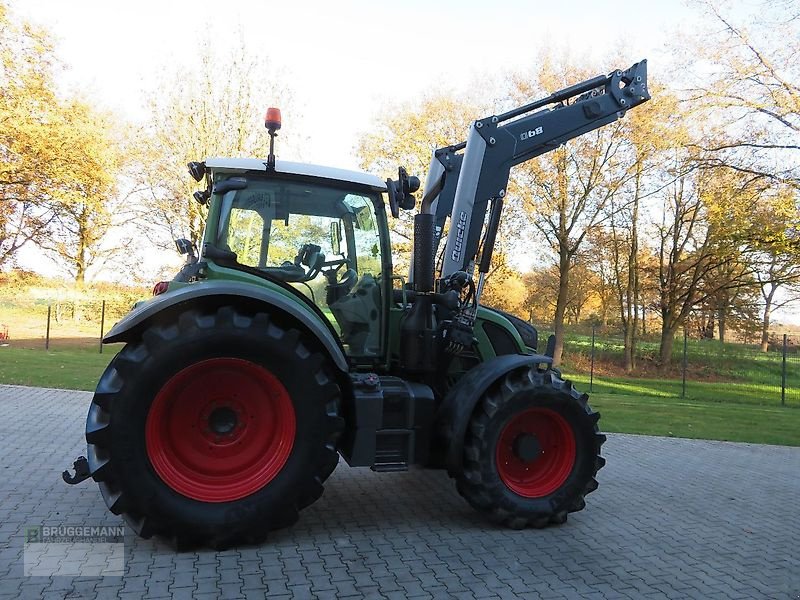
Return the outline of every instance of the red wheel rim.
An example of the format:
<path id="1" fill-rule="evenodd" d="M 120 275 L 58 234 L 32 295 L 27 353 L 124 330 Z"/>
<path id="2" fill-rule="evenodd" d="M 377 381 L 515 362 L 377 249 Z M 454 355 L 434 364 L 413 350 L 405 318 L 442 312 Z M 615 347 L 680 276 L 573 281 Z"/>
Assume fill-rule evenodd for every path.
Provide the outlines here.
<path id="1" fill-rule="evenodd" d="M 296 432 L 294 407 L 284 386 L 270 371 L 249 361 L 232 358 L 215 358 L 199 362 L 180 371 L 165 384 L 153 401 L 146 422 L 145 439 L 148 456 L 158 476 L 175 491 L 187 497 L 206 502 L 227 502 L 245 497 L 264 487 L 281 471 L 291 452 Z"/>
<path id="2" fill-rule="evenodd" d="M 518 495 L 529 498 L 540 498 L 553 493 L 565 482 L 575 465 L 576 447 L 574 435 L 568 423 L 561 415 L 550 409 L 542 408 L 532 408 L 514 415 L 501 432 L 496 451 L 496 464 L 500 478 L 507 487 Z M 521 439 L 535 439 L 536 456 L 525 460 L 519 456 L 518 444 Z"/>

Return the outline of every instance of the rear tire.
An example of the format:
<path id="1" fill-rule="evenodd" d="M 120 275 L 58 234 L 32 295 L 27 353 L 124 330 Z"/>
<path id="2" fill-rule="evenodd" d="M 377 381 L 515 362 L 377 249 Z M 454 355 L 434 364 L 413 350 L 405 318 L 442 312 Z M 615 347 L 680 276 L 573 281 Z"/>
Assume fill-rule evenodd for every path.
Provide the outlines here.
<path id="1" fill-rule="evenodd" d="M 596 426 L 600 415 L 589 408 L 586 394 L 580 395 L 568 381 L 563 381 L 551 372 L 540 372 L 534 368 L 513 371 L 504 377 L 487 392 L 471 417 L 464 445 L 463 468 L 457 479 L 457 489 L 468 503 L 496 523 L 518 529 L 530 526 L 539 528 L 565 522 L 568 513 L 581 510 L 585 506 L 584 497 L 597 488 L 596 473 L 606 463 L 599 453 L 605 438 Z"/>
<path id="2" fill-rule="evenodd" d="M 300 510 L 322 496 L 323 483 L 338 464 L 336 443 L 344 424 L 339 415 L 340 393 L 329 362 L 300 331 L 274 322 L 265 312 L 247 316 L 226 305 L 212 313 L 191 310 L 181 313 L 175 323 L 150 325 L 138 341 L 126 345 L 110 364 L 99 381 L 87 419 L 88 459 L 91 473 L 112 513 L 121 514 L 138 534 L 146 538 L 157 535 L 170 539 L 179 547 L 206 545 L 218 547 L 261 542 L 270 530 L 294 524 Z"/>

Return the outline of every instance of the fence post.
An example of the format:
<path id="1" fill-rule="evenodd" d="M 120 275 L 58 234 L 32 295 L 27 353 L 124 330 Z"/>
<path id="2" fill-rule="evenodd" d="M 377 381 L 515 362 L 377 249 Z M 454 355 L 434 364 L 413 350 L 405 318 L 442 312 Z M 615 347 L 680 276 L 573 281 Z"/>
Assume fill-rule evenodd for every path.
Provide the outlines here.
<path id="1" fill-rule="evenodd" d="M 46 327 L 46 331 L 45 350 L 49 350 L 50 327 L 51 321 L 51 305 L 48 305 L 47 318 Z"/>
<path id="2" fill-rule="evenodd" d="M 781 390 L 781 405 L 785 406 L 786 378 L 786 369 L 787 347 L 787 335 L 785 332 L 783 335 L 782 358 L 782 367 Z"/>
<path id="3" fill-rule="evenodd" d="M 102 354 L 103 350 L 103 344 L 104 324 L 105 310 L 106 302 L 104 299 L 102 302 L 101 315 L 100 336 L 99 349 L 99 353 Z"/>
<path id="4" fill-rule="evenodd" d="M 590 381 L 589 392 L 593 392 L 593 374 L 595 354 L 595 339 L 596 325 L 592 323 L 592 331 L 591 352 L 590 375 Z"/>
<path id="5" fill-rule="evenodd" d="M 685 399 L 686 393 L 686 383 L 687 361 L 688 334 L 688 329 L 684 325 L 684 336 L 682 370 L 682 393 L 681 397 Z"/>

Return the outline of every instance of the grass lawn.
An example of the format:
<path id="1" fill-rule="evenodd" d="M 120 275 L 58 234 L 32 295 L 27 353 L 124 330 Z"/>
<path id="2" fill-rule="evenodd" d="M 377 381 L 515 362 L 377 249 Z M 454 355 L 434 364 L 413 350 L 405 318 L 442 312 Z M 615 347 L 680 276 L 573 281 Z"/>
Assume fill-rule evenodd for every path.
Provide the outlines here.
<path id="1" fill-rule="evenodd" d="M 600 427 L 603 431 L 689 438 L 800 446 L 800 409 L 776 406 L 772 407 L 684 400 L 669 398 L 645 397 L 614 394 L 591 394 L 590 405 L 601 413 Z"/>
<path id="2" fill-rule="evenodd" d="M 612 376 L 595 376 L 592 387 L 593 392 L 589 392 L 589 376 L 584 374 L 576 375 L 566 372 L 565 374 L 581 391 L 593 394 L 643 396 L 728 404 L 732 403 L 779 407 L 781 403 L 781 393 L 779 385 L 750 382 L 720 382 L 686 381 L 686 397 L 682 398 L 682 383 L 680 379 L 637 379 Z M 800 396 L 796 387 L 787 387 L 785 402 L 787 407 L 800 408 Z"/>
<path id="3" fill-rule="evenodd" d="M 603 431 L 800 446 L 800 408 L 760 405 L 755 395 L 736 394 L 730 383 L 705 384 L 698 396 L 685 400 L 680 398 L 680 381 L 610 381 L 606 379 L 601 383 L 595 382 L 590 399 L 591 406 L 602 413 L 601 427 Z M 121 345 L 106 346 L 102 355 L 94 344 L 91 348 L 79 346 L 48 351 L 13 347 L 0 347 L 0 383 L 82 390 L 93 390 L 104 369 Z M 588 390 L 588 377 L 578 376 L 572 378 L 582 392 Z"/>
<path id="4" fill-rule="evenodd" d="M 48 351 L 13 347 L 0 347 L 0 383 L 65 389 L 86 390 L 94 390 L 97 382 L 103 371 L 121 345 L 104 346 L 103 355 L 98 352 L 98 346 L 94 347 L 62 349 Z"/>

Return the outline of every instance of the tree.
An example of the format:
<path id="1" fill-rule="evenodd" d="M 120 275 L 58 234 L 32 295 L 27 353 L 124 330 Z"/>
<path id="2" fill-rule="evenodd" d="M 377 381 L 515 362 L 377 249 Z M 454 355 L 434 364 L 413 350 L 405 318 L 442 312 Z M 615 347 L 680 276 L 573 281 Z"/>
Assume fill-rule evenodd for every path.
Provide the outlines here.
<path id="1" fill-rule="evenodd" d="M 209 43 L 199 49 L 196 70 L 182 68 L 180 73 L 170 73 L 153 96 L 148 123 L 139 134 L 141 142 L 138 153 L 137 177 L 148 189 L 142 198 L 144 232 L 166 247 L 174 237 L 187 237 L 196 244 L 202 236 L 206 217 L 205 209 L 191 198 L 198 186 L 188 175 L 186 166 L 189 161 L 200 161 L 212 156 L 236 157 L 267 156 L 269 143 L 262 119 L 267 104 L 281 107 L 285 122 L 296 119 L 298 112 L 292 102 L 292 93 L 266 60 L 253 54 L 243 45 L 226 55 L 215 55 Z M 291 146 L 299 133 L 281 133 L 283 147 Z"/>
<path id="2" fill-rule="evenodd" d="M 492 267 L 486 278 L 485 286 L 481 300 L 483 304 L 497 308 L 524 318 L 528 318 L 526 311 L 526 305 L 528 297 L 528 290 L 522 275 L 508 263 L 507 256 L 501 252 L 494 252 L 492 259 Z"/>
<path id="3" fill-rule="evenodd" d="M 768 261 L 757 275 L 760 295 L 763 300 L 763 308 L 761 316 L 760 339 L 760 347 L 763 352 L 769 351 L 769 336 L 773 311 L 800 300 L 800 263 L 797 258 L 786 255 L 772 254 L 768 256 Z M 778 290 L 785 290 L 785 295 L 782 300 L 778 300 Z"/>
<path id="4" fill-rule="evenodd" d="M 569 292 L 565 314 L 567 322 L 573 325 L 579 324 L 585 315 L 585 309 L 597 300 L 598 294 L 597 293 L 598 283 L 596 275 L 587 267 L 580 257 L 578 257 L 575 264 L 571 268 L 571 273 L 572 279 Z"/>
<path id="5" fill-rule="evenodd" d="M 69 178 L 69 156 L 65 150 L 64 137 L 59 104 L 56 97 L 52 77 L 55 62 L 48 34 L 26 22 L 15 20 L 4 2 L 0 1 L 0 268 L 11 264 L 17 252 L 26 244 L 43 240 L 54 215 L 51 192 Z"/>
<path id="6" fill-rule="evenodd" d="M 551 268 L 541 267 L 524 274 L 522 278 L 526 291 L 525 307 L 527 308 L 527 314 L 525 315 L 530 322 L 538 324 L 544 324 L 552 319 L 558 285 L 558 275 L 557 268 L 554 264 Z"/>
<path id="7" fill-rule="evenodd" d="M 783 186 L 775 186 L 766 192 L 757 213 L 760 224 L 761 239 L 756 256 L 756 278 L 763 303 L 760 343 L 762 351 L 767 352 L 769 345 L 769 332 L 773 311 L 800 299 L 800 215 L 798 215 L 796 190 Z"/>
<path id="8" fill-rule="evenodd" d="M 689 89 L 688 101 L 704 113 L 705 118 L 725 124 L 728 138 L 700 145 L 707 151 L 703 159 L 710 165 L 727 166 L 745 173 L 756 174 L 800 186 L 800 145 L 796 142 L 800 129 L 800 67 L 796 58 L 800 51 L 800 16 L 795 2 L 759 2 L 747 25 L 740 24 L 728 8 L 717 0 L 702 0 L 699 5 L 709 20 L 690 46 L 687 62 L 698 69 L 687 68 L 687 72 L 694 72 L 698 81 Z"/>
<path id="9" fill-rule="evenodd" d="M 686 164 L 702 164 L 702 156 L 699 160 L 689 151 L 676 150 L 676 172 L 683 173 L 665 190 L 662 222 L 656 227 L 657 241 L 657 274 L 661 320 L 660 366 L 666 371 L 671 361 L 675 333 L 685 322 L 692 310 L 723 290 L 750 284 L 752 269 L 733 269 L 727 268 L 755 250 L 753 231 L 759 231 L 753 224 L 753 207 L 762 193 L 761 178 L 743 174 L 732 169 L 689 169 Z M 712 274 L 726 269 L 729 276 L 715 279 Z"/>
<path id="10" fill-rule="evenodd" d="M 800 70 L 796 57 L 800 49 L 800 12 L 794 2 L 758 2 L 752 6 L 753 14 L 745 15 L 743 6 L 737 6 L 737 14 L 726 4 L 717 0 L 697 0 L 697 4 L 706 18 L 700 30 L 689 41 L 681 40 L 687 56 L 680 75 L 690 81 L 685 98 L 696 116 L 695 122 L 709 124 L 718 130 L 718 134 L 704 136 L 693 142 L 703 168 L 716 167 L 733 170 L 752 177 L 752 181 L 770 180 L 776 188 L 783 184 L 800 188 L 800 146 L 796 143 L 800 128 Z M 764 303 L 762 318 L 762 347 L 767 348 L 771 312 L 775 309 L 776 293 L 780 287 L 794 285 L 793 251 L 779 241 L 787 226 L 774 228 L 775 216 L 784 213 L 774 206 L 768 211 L 771 218 L 760 218 L 754 229 L 754 252 L 748 258 L 751 271 L 755 269 Z M 795 222 L 797 210 L 793 202 L 790 211 Z"/>
<path id="11" fill-rule="evenodd" d="M 720 343 L 725 343 L 729 329 L 738 330 L 752 329 L 750 324 L 756 320 L 758 293 L 758 288 L 753 272 L 753 265 L 748 256 L 742 256 L 739 260 L 733 259 L 720 265 L 706 274 L 701 287 L 709 289 L 703 304 L 708 314 L 705 338 L 712 339 L 716 329 Z"/>
<path id="12" fill-rule="evenodd" d="M 639 306 L 644 307 L 642 296 L 642 271 L 640 263 L 641 252 L 639 238 L 641 213 L 648 208 L 643 204 L 674 177 L 664 171 L 662 163 L 665 154 L 684 143 L 686 138 L 686 124 L 678 107 L 677 98 L 662 86 L 650 81 L 649 86 L 659 100 L 644 105 L 629 115 L 626 125 L 624 152 L 626 167 L 633 175 L 612 199 L 609 205 L 607 247 L 609 251 L 624 341 L 623 366 L 627 373 L 635 368 L 636 345 L 638 336 Z"/>
<path id="13" fill-rule="evenodd" d="M 614 241 L 607 228 L 598 227 L 587 236 L 587 247 L 581 258 L 587 270 L 591 272 L 595 286 L 594 290 L 597 296 L 599 307 L 596 317 L 599 325 L 603 327 L 608 326 L 610 314 L 613 310 L 619 285 L 619 275 L 616 271 L 614 261 L 615 256 L 619 254 Z"/>
<path id="14" fill-rule="evenodd" d="M 554 365 L 560 364 L 564 340 L 564 322 L 570 295 L 570 276 L 572 267 L 588 233 L 599 226 L 606 218 L 605 210 L 611 199 L 631 176 L 631 172 L 621 161 L 620 151 L 624 141 L 622 123 L 619 121 L 577 138 L 565 145 L 515 169 L 509 188 L 511 196 L 520 198 L 522 207 L 556 256 L 559 278 L 553 321 L 555 337 Z M 542 95 L 542 90 L 562 88 L 594 75 L 595 71 L 577 68 L 565 59 L 557 60 L 550 56 L 544 56 L 538 80 L 535 84 L 516 78 L 514 96 L 527 98 Z"/>
<path id="15" fill-rule="evenodd" d="M 82 100 L 74 99 L 63 104 L 62 119 L 64 134 L 64 151 L 70 156 L 70 178 L 52 191 L 54 217 L 47 229 L 49 233 L 38 242 L 40 246 L 68 265 L 68 269 L 77 283 L 83 283 L 90 268 L 100 266 L 104 261 L 123 250 L 118 239 L 105 249 L 101 244 L 114 223 L 114 215 L 123 214 L 124 208 L 116 197 L 122 159 L 121 141 L 116 137 L 121 129 L 110 115 L 101 113 Z"/>
<path id="16" fill-rule="evenodd" d="M 552 264 L 525 274 L 522 278 L 526 291 L 525 305 L 528 310 L 527 316 L 531 321 L 540 323 L 551 319 L 556 303 L 560 281 L 559 264 Z M 571 268 L 573 276 L 573 283 L 570 287 L 565 313 L 565 320 L 570 324 L 577 324 L 585 314 L 587 308 L 597 302 L 596 283 L 596 275 L 577 258 L 575 263 Z"/>

